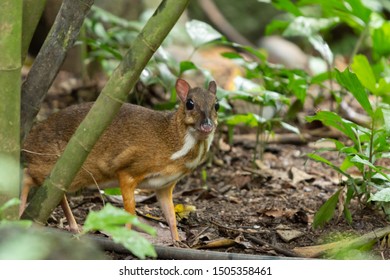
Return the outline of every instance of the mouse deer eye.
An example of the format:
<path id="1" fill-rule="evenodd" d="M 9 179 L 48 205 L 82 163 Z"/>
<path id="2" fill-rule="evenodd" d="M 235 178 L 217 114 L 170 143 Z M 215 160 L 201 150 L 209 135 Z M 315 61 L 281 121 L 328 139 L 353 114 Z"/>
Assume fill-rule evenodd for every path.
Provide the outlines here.
<path id="1" fill-rule="evenodd" d="M 214 106 L 215 110 L 218 111 L 220 107 L 219 102 L 217 101 Z"/>
<path id="2" fill-rule="evenodd" d="M 186 106 L 187 110 L 193 110 L 195 105 L 194 104 L 193 100 L 192 99 L 188 99 L 186 102 Z"/>

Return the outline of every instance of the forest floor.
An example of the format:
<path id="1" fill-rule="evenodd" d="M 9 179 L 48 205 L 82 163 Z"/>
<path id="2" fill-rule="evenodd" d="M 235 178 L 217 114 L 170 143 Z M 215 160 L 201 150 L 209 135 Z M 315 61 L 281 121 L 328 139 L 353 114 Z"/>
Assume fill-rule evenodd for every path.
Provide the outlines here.
<path id="1" fill-rule="evenodd" d="M 380 209 L 376 209 L 372 205 L 364 207 L 355 200 L 351 201 L 352 225 L 348 224 L 342 214 L 342 207 L 337 208 L 333 219 L 322 228 L 314 230 L 312 226 L 314 216 L 322 204 L 341 187 L 342 179 L 340 175 L 322 164 L 307 159 L 306 154 L 314 151 L 321 146 L 315 142 L 324 135 L 330 133 L 338 137 L 342 136 L 323 127 L 317 129 L 300 127 L 302 133 L 306 137 L 305 141 L 290 134 L 279 134 L 263 146 L 264 152 L 261 159 L 254 160 L 255 131 L 236 129 L 232 145 L 228 144 L 224 133 L 217 135 L 211 150 L 210 160 L 186 178 L 182 179 L 177 185 L 174 194 L 174 205 L 183 204 L 193 210 L 186 216 L 184 212 L 177 213 L 184 218 L 178 217 L 178 225 L 183 244 L 193 249 L 276 257 L 329 257 L 327 250 L 322 247 L 318 247 L 308 250 L 302 248 L 363 236 L 386 227 L 390 224 Z M 137 214 L 157 229 L 158 233 L 157 238 L 150 239 L 155 245 L 171 246 L 170 233 L 164 221 L 154 195 L 140 190 L 137 194 Z M 82 225 L 89 211 L 102 209 L 104 200 L 120 207 L 122 201 L 116 196 L 103 196 L 96 190 L 85 190 L 81 193 L 70 197 L 70 204 L 77 221 Z M 374 239 L 373 248 L 368 251 L 352 248 L 345 250 L 343 257 L 350 259 L 360 258 L 367 259 L 390 259 L 390 251 L 385 243 L 389 242 L 386 237 Z M 65 90 L 54 87 L 46 100 L 43 111 L 46 116 L 56 109 L 65 107 L 76 101 L 69 95 L 54 94 Z M 58 206 L 49 220 L 49 226 L 65 229 L 67 224 Z M 342 161 L 336 153 L 328 152 L 322 156 L 333 162 Z M 107 252 L 110 258 L 123 259 L 132 257 L 123 253 Z M 59 77 L 63 81 L 68 79 Z"/>

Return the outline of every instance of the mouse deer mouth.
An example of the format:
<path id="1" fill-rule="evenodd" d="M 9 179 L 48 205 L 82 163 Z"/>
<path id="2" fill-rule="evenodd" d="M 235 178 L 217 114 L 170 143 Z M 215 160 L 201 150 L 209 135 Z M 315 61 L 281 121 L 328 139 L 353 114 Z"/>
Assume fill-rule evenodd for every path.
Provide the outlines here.
<path id="1" fill-rule="evenodd" d="M 210 134 L 212 133 L 215 127 L 215 126 L 211 120 L 210 118 L 207 118 L 201 122 L 199 127 L 198 130 L 200 138 L 205 138 Z"/>
<path id="2" fill-rule="evenodd" d="M 212 132 L 214 128 L 213 124 L 206 124 L 202 123 L 200 126 L 200 127 L 199 131 L 205 134 L 208 134 Z"/>

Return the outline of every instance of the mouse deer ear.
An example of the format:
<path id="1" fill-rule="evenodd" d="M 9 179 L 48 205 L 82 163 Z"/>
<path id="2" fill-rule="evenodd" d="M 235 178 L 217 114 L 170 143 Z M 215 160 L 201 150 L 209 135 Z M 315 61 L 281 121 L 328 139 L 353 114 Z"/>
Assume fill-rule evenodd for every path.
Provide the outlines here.
<path id="1" fill-rule="evenodd" d="M 176 91 L 182 102 L 185 102 L 187 98 L 188 93 L 191 88 L 189 84 L 184 80 L 182 79 L 178 79 L 176 82 L 175 89 L 176 87 Z"/>
<path id="2" fill-rule="evenodd" d="M 216 90 L 217 86 L 215 81 L 210 81 L 209 84 L 208 89 L 211 93 L 216 94 Z"/>

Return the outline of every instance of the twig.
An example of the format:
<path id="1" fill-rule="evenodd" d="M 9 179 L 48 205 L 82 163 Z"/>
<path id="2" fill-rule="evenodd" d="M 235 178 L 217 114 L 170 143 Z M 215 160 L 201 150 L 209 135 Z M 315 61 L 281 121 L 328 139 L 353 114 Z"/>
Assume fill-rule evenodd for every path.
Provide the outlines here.
<path id="1" fill-rule="evenodd" d="M 230 253 L 209 251 L 189 249 L 172 247 L 168 247 L 156 245 L 154 245 L 157 255 L 157 259 L 196 260 L 277 260 L 290 259 L 290 258 L 248 254 Z M 128 250 L 121 245 L 115 243 L 110 239 L 92 235 L 88 235 L 81 237 L 92 241 L 96 243 L 103 249 L 107 251 L 113 251 L 117 253 L 124 254 L 131 254 Z"/>
<path id="2" fill-rule="evenodd" d="M 199 4 L 205 14 L 206 14 L 210 21 L 216 25 L 218 29 L 219 29 L 231 40 L 243 45 L 252 46 L 255 45 L 240 34 L 225 18 L 213 1 L 209 0 L 199 0 Z"/>
<path id="3" fill-rule="evenodd" d="M 278 253 L 280 253 L 288 257 L 294 257 L 298 258 L 303 256 L 286 249 L 280 247 L 266 242 L 260 239 L 248 234 L 244 234 L 244 237 L 249 240 L 259 245 L 264 246 L 270 247 Z"/>

